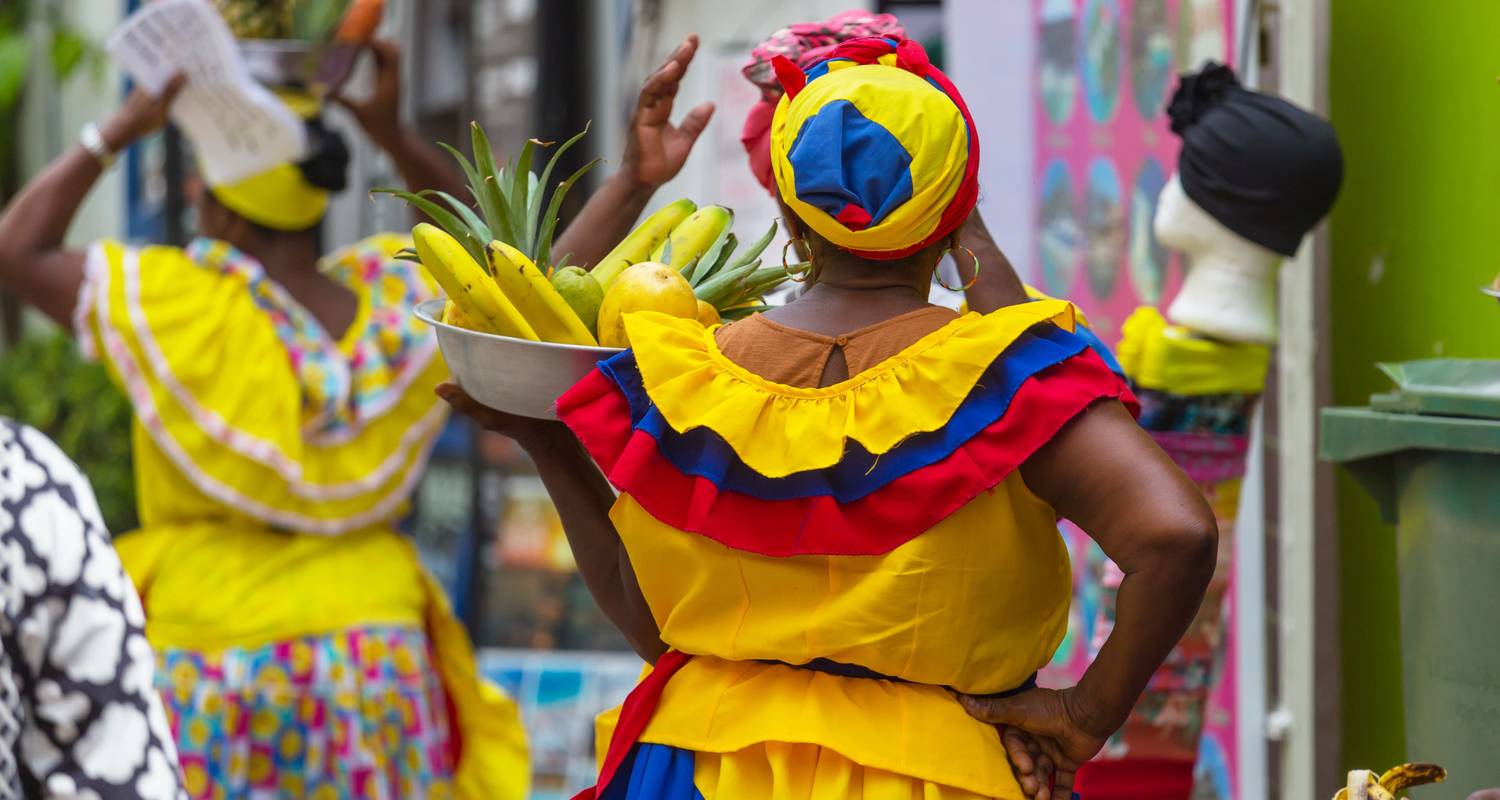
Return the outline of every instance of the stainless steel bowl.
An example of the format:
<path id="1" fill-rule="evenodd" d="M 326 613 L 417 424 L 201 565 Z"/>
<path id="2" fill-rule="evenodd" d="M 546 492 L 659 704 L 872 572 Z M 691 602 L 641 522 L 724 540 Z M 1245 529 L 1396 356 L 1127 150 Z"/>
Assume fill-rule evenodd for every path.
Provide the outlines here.
<path id="1" fill-rule="evenodd" d="M 525 340 L 473 331 L 440 322 L 444 300 L 431 300 L 416 306 L 416 316 L 436 329 L 439 346 L 456 383 L 477 401 L 497 410 L 535 418 L 555 419 L 554 405 L 558 397 L 589 373 L 598 362 L 619 352 L 618 348 L 591 347 Z"/>
<path id="2" fill-rule="evenodd" d="M 245 39 L 238 41 L 241 53 L 251 77 L 263 85 L 274 88 L 313 89 L 330 94 L 341 86 L 351 73 L 361 45 L 336 43 L 318 44 L 297 40 Z"/>

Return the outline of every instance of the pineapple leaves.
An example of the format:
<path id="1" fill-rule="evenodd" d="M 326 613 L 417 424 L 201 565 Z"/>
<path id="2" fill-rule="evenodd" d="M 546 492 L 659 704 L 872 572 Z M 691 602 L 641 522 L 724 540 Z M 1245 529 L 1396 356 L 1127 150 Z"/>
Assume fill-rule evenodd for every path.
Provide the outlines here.
<path id="1" fill-rule="evenodd" d="M 478 168 L 459 149 L 444 141 L 437 144 L 448 152 L 463 170 L 463 176 L 469 181 L 469 194 L 474 195 L 474 203 L 478 203 L 478 209 L 487 221 L 498 218 L 500 212 L 490 201 L 489 195 L 484 190 L 484 177 L 478 174 Z"/>
<path id="2" fill-rule="evenodd" d="M 516 232 L 507 214 L 508 206 L 501 187 L 503 174 L 497 167 L 488 137 L 478 123 L 471 123 L 471 143 L 474 153 L 477 176 L 483 180 L 473 187 L 476 194 L 483 194 L 480 207 L 486 210 L 486 216 L 494 233 L 507 242 L 516 242 Z"/>
<path id="3" fill-rule="evenodd" d="M 455 237 L 470 255 L 482 266 L 487 264 L 485 249 L 487 242 L 480 242 L 458 216 L 423 196 L 403 190 L 390 188 L 376 188 L 371 190 L 371 194 L 388 194 L 402 199 L 433 220 L 434 223 Z"/>
<path id="4" fill-rule="evenodd" d="M 586 124 L 584 130 L 565 141 L 554 151 L 542 171 L 539 183 L 541 187 L 549 186 L 553 170 L 564 154 L 588 132 L 590 126 Z M 526 212 L 529 219 L 536 219 L 539 211 L 541 210 L 543 197 L 541 192 L 532 193 Z"/>
<path id="5" fill-rule="evenodd" d="M 589 131 L 587 127 L 558 146 L 549 155 L 539 177 L 531 168 L 539 161 L 538 148 L 553 148 L 551 141 L 527 140 L 514 164 L 498 165 L 488 136 L 479 124 L 471 123 L 472 161 L 453 145 L 439 144 L 457 162 L 469 185 L 473 204 L 436 189 L 414 192 L 383 188 L 371 193 L 389 194 L 404 200 L 456 238 L 479 264 L 489 267 L 486 252 L 489 242 L 499 239 L 517 248 L 548 275 L 555 266 L 550 257 L 561 208 L 570 189 L 602 159 L 592 160 L 554 187 L 550 186 L 553 172 L 562 157 Z"/>
<path id="6" fill-rule="evenodd" d="M 691 269 L 684 268 L 683 272 L 688 278 L 690 284 L 695 287 L 714 274 L 734 250 L 738 241 L 733 233 L 726 229 L 716 243 L 698 259 Z"/>
<path id="7" fill-rule="evenodd" d="M 436 196 L 446 202 L 467 226 L 476 239 L 486 244 L 495 238 L 490 228 L 470 206 L 457 198 L 445 192 L 434 190 L 425 190 L 417 194 L 424 197 Z"/>
<path id="8" fill-rule="evenodd" d="M 749 246 L 735 261 L 731 262 L 731 266 L 739 266 L 759 257 L 773 239 L 777 231 L 779 220 L 773 220 L 768 230 L 758 239 Z"/>
<path id="9" fill-rule="evenodd" d="M 292 35 L 295 39 L 312 42 L 324 42 L 332 39 L 350 4 L 350 0 L 306 0 L 292 4 Z"/>
<path id="10" fill-rule="evenodd" d="M 512 243 L 517 248 L 529 254 L 534 252 L 536 231 L 534 227 L 536 216 L 529 211 L 531 206 L 527 199 L 534 194 L 535 175 L 531 172 L 537 146 L 548 146 L 535 139 L 528 139 L 523 145 L 513 173 L 513 188 L 509 193 L 513 225 L 520 240 Z"/>
<path id="11" fill-rule="evenodd" d="M 550 258 L 554 235 L 562 203 L 571 187 L 586 173 L 604 159 L 595 159 L 586 164 L 562 182 L 552 194 L 537 245 L 535 263 L 552 266 Z"/>

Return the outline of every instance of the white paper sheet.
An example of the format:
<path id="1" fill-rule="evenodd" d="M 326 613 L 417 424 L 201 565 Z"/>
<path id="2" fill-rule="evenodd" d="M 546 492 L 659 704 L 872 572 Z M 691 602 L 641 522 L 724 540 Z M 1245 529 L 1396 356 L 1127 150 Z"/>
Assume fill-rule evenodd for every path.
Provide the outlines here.
<path id="1" fill-rule="evenodd" d="M 182 72 L 188 81 L 171 108 L 172 118 L 194 145 L 206 180 L 213 185 L 228 183 L 261 172 L 283 162 L 301 160 L 308 146 L 304 123 L 272 93 L 250 77 L 231 32 L 215 7 L 206 0 L 155 0 L 136 12 L 113 34 L 107 44 L 108 53 L 138 85 L 158 94 L 175 73 Z"/>

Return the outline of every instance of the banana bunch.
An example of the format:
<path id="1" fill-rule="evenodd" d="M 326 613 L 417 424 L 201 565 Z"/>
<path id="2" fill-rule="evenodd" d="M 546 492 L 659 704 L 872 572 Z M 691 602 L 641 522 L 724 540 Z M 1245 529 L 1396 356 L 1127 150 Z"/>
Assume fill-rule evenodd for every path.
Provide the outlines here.
<path id="1" fill-rule="evenodd" d="M 697 210 L 693 201 L 685 198 L 676 201 L 655 212 L 644 220 L 592 269 L 591 274 L 606 292 L 625 269 L 635 264 L 651 260 L 652 254 L 667 241 L 674 229 Z"/>
<path id="2" fill-rule="evenodd" d="M 579 133 L 556 148 L 538 177 L 531 169 L 539 150 L 552 145 L 532 140 L 524 145 L 514 166 L 497 166 L 484 129 L 472 125 L 473 162 L 451 146 L 443 145 L 463 169 L 475 202 L 471 204 L 440 191 L 372 190 L 404 199 L 432 221 L 413 228 L 414 249 L 402 256 L 420 262 L 447 294 L 444 323 L 521 339 L 583 345 L 627 346 L 622 315 L 644 309 L 701 320 L 705 325 L 742 317 L 766 307 L 760 298 L 804 267 L 763 267 L 760 256 L 775 235 L 775 223 L 751 245 L 739 252 L 732 211 L 721 206 L 697 207 L 691 200 L 681 199 L 650 215 L 590 271 L 553 263 L 552 246 L 561 206 L 568 191 L 598 160 L 589 163 L 552 188 L 551 177 L 558 160 L 587 132 Z"/>
<path id="3" fill-rule="evenodd" d="M 680 199 L 649 216 L 592 270 L 593 275 L 607 294 L 627 268 L 642 263 L 662 264 L 680 273 L 699 302 L 698 318 L 708 324 L 749 315 L 766 307 L 759 298 L 803 270 L 806 265 L 762 267 L 761 255 L 776 233 L 775 221 L 766 232 L 742 251 L 733 230 L 734 216 L 730 209 L 720 206 L 695 207 L 691 200 Z"/>
<path id="4" fill-rule="evenodd" d="M 448 295 L 442 321 L 475 330 L 529 340 L 592 346 L 598 345 L 593 330 L 599 302 L 586 289 L 575 291 L 577 268 L 557 268 L 552 262 L 552 245 L 560 209 L 568 191 L 597 160 L 588 163 L 556 186 L 547 197 L 551 176 L 559 158 L 585 134 L 580 132 L 556 149 L 538 177 L 531 169 L 538 150 L 551 145 L 533 140 L 524 145 L 515 166 L 498 167 L 483 128 L 472 125 L 473 163 L 451 146 L 443 145 L 456 159 L 467 177 L 475 202 L 472 206 L 444 192 L 426 191 L 415 193 L 391 189 L 372 190 L 402 198 L 433 220 L 413 228 L 414 252 L 408 256 L 421 263 Z"/>
<path id="5" fill-rule="evenodd" d="M 1378 776 L 1370 770 L 1353 770 L 1348 773 L 1347 785 L 1336 793 L 1333 800 L 1397 800 L 1399 793 L 1411 787 L 1443 782 L 1448 775 L 1444 767 L 1428 763 L 1410 763 L 1395 767 Z"/>

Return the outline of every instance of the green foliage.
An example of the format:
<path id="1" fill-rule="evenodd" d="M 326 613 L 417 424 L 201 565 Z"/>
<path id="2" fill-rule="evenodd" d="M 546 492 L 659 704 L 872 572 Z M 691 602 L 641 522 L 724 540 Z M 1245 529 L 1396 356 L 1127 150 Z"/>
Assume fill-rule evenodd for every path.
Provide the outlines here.
<path id="1" fill-rule="evenodd" d="M 93 65 L 97 76 L 104 63 L 103 50 L 73 30 L 67 23 L 65 4 L 51 0 L 0 0 L 0 188 L 8 186 L 12 177 L 8 172 L 11 164 L 10 152 L 15 145 L 19 114 L 14 113 L 20 104 L 30 70 L 40 63 L 48 64 L 59 81 L 68 80 L 82 65 Z M 33 53 L 33 42 L 27 28 L 39 18 L 47 37 L 45 56 Z"/>
<path id="2" fill-rule="evenodd" d="M 0 28 L 0 113 L 9 113 L 18 103 L 28 70 L 30 57 L 30 43 L 24 31 L 7 31 Z"/>
<path id="3" fill-rule="evenodd" d="M 81 468 L 90 479 L 109 530 L 119 535 L 138 526 L 131 456 L 131 409 L 125 397 L 114 387 L 103 366 L 83 362 L 72 339 L 56 333 L 26 337 L 0 359 L 0 414 L 32 426 L 51 437 Z"/>

